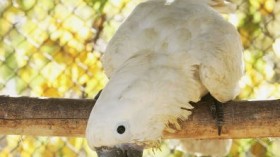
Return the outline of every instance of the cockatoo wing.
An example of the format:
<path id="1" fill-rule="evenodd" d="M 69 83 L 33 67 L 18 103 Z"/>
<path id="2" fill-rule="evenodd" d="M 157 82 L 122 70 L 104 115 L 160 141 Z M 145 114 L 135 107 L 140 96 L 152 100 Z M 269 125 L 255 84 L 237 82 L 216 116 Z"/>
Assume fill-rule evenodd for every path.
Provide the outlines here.
<path id="1" fill-rule="evenodd" d="M 200 78 L 203 84 L 211 94 L 214 97 L 221 102 L 225 102 L 234 99 L 239 92 L 239 87 L 238 83 L 243 74 L 242 49 L 242 47 L 239 35 L 233 26 L 226 24 L 220 26 L 211 24 L 206 32 L 200 35 L 198 39 L 192 44 L 191 53 L 196 55 L 201 62 L 199 70 Z M 218 23 L 224 23 L 222 21 Z"/>
<path id="2" fill-rule="evenodd" d="M 233 99 L 238 93 L 238 82 L 242 74 L 243 64 L 241 60 L 242 56 L 242 48 L 238 33 L 232 25 L 227 22 L 215 11 L 206 4 L 191 0 L 180 0 L 168 5 L 163 1 L 150 1 L 138 5 L 124 23 L 120 27 L 108 45 L 107 50 L 103 58 L 103 63 L 106 74 L 110 77 L 114 71 L 120 67 L 125 61 L 139 52 L 146 50 L 159 53 L 180 53 L 184 52 L 189 54 L 200 62 L 199 75 L 203 84 L 215 98 L 222 102 Z M 221 6 L 221 0 L 211 1 L 213 6 Z"/>

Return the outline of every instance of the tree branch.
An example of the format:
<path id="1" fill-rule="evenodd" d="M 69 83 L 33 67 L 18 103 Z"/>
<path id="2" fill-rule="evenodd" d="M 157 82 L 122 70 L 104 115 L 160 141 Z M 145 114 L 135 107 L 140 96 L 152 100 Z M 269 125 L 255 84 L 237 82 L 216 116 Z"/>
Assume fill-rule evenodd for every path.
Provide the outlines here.
<path id="1" fill-rule="evenodd" d="M 44 99 L 24 97 L 14 97 L 0 96 L 0 134 L 34 135 L 37 136 L 84 136 L 87 120 L 94 104 L 96 100 L 78 99 L 59 99 L 52 98 Z M 211 116 L 207 102 L 200 102 L 194 105 L 195 107 L 192 114 L 187 121 L 183 122 L 183 129 L 173 134 L 164 132 L 164 138 L 197 138 L 201 139 L 218 138 L 249 138 L 272 137 L 280 137 L 280 100 L 268 100 L 266 101 L 237 101 L 229 102 L 224 105 L 224 118 L 225 122 L 221 136 L 217 136 L 217 130 L 215 125 L 215 121 Z"/>

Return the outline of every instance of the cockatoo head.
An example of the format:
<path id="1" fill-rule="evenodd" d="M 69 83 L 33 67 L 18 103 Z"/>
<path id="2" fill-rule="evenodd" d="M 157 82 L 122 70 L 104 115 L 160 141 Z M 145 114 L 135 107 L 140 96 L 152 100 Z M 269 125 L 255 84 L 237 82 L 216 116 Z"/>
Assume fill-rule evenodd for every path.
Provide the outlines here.
<path id="1" fill-rule="evenodd" d="M 147 108 L 147 106 L 141 103 L 145 103 L 145 97 L 141 98 L 140 94 L 137 102 L 132 99 L 124 97 L 114 97 L 121 91 L 110 91 L 111 89 L 106 87 L 102 92 L 93 109 L 88 122 L 88 126 L 86 132 L 86 137 L 88 141 L 89 145 L 92 149 L 105 146 L 108 147 L 114 147 L 123 144 L 127 144 L 132 143 L 138 146 L 143 147 L 149 145 L 149 147 L 154 146 L 160 138 L 165 125 L 164 121 L 160 121 L 156 114 L 151 112 L 155 111 L 151 105 L 151 108 Z M 112 85 L 109 82 L 109 87 Z M 113 97 L 115 98 L 108 98 Z"/>
<path id="2" fill-rule="evenodd" d="M 137 58 L 127 63 L 112 75 L 109 82 L 101 93 L 90 115 L 86 132 L 86 137 L 91 148 L 105 146 L 109 147 L 127 143 L 133 143 L 139 145 L 150 147 L 155 147 L 162 136 L 163 131 L 170 131 L 171 128 L 179 129 L 178 119 L 185 120 L 191 113 L 192 106 L 187 102 L 192 101 L 188 98 L 198 99 L 198 90 L 195 89 L 199 86 L 193 79 L 193 70 L 191 66 L 186 66 L 186 68 L 190 68 L 188 73 L 180 73 L 181 70 L 189 70 L 185 69 L 174 70 L 174 67 L 163 67 L 158 65 L 161 61 L 159 60 L 170 60 L 170 56 L 164 56 L 160 57 L 156 56 L 138 56 Z M 188 64 L 192 64 L 192 60 L 188 59 L 189 60 Z M 155 62 L 150 62 L 152 58 Z M 181 89 L 177 87 L 181 85 Z M 149 57 L 150 59 L 148 59 L 144 57 Z M 158 58 L 158 61 L 154 58 Z"/>

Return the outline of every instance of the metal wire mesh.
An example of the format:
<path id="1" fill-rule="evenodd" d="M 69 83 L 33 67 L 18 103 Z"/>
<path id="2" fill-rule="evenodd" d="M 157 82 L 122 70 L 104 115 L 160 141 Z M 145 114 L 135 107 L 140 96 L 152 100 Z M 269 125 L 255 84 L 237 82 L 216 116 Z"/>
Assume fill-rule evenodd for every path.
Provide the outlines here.
<path id="1" fill-rule="evenodd" d="M 103 72 L 100 57 L 105 48 L 106 44 L 121 22 L 139 1 L 131 1 L 121 0 L 117 1 L 99 0 L 94 1 L 86 0 L 24 0 L 0 0 L 0 94 L 9 95 L 54 97 L 91 98 L 106 84 L 107 80 Z M 238 99 L 268 99 L 280 97 L 279 83 L 280 79 L 280 2 L 276 0 L 235 0 L 237 7 L 237 14 L 224 16 L 237 27 L 240 33 L 245 50 L 244 55 L 246 63 L 246 75 L 243 79 L 242 84 L 243 90 Z M 94 152 L 89 149 L 85 140 L 81 138 L 16 136 L 12 135 L 9 136 L 0 136 L 0 157 L 13 156 L 95 156 Z M 279 150 L 280 142 L 274 139 L 247 139 L 245 140 L 235 140 L 230 153 L 229 157 L 246 156 L 280 156 Z M 163 144 L 162 151 L 147 151 L 145 156 L 191 156 L 168 146 L 167 144 Z"/>

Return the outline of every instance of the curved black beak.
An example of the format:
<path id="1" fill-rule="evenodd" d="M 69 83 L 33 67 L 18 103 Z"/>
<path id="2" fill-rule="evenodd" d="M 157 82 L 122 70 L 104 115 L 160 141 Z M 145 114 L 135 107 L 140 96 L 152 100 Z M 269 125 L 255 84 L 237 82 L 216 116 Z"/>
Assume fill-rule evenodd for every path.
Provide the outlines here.
<path id="1" fill-rule="evenodd" d="M 96 152 L 98 155 L 98 157 L 142 157 L 143 153 L 143 147 L 136 146 L 132 144 L 126 144 L 122 145 L 113 147 L 101 147 L 95 148 Z"/>

